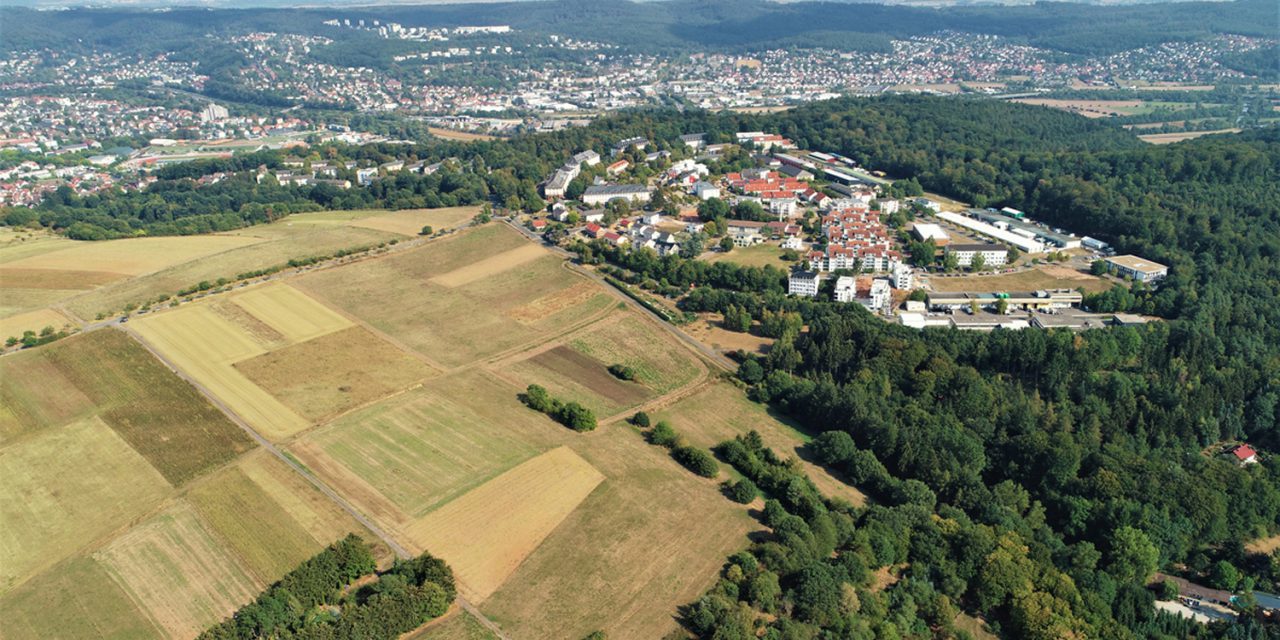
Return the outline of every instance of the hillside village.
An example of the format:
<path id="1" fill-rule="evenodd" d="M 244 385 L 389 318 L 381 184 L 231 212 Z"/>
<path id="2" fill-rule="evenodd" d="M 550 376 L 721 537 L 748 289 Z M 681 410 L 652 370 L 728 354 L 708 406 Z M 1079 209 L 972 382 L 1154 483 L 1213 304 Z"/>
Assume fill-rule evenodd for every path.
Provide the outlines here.
<path id="1" fill-rule="evenodd" d="M 943 326 L 966 330 L 1049 328 L 1083 329 L 1148 322 L 1135 314 L 1095 313 L 1082 309 L 1086 284 L 1093 292 L 1122 280 L 1157 286 L 1168 267 L 1137 256 L 1117 255 L 1105 241 L 1036 223 L 1031 215 L 1012 209 L 973 209 L 920 193 L 837 154 L 798 149 L 794 142 L 776 133 L 757 131 L 735 133 L 732 141 L 709 142 L 705 134 L 686 134 L 670 148 L 660 148 L 644 137 L 621 139 L 606 150 L 585 149 L 570 157 L 540 184 L 547 211 L 519 215 L 522 224 L 551 244 L 593 243 L 686 258 L 738 261 L 748 256 L 772 258 L 764 263 L 789 270 L 788 290 L 792 296 L 821 297 L 862 306 L 888 321 L 916 328 Z M 956 283 L 999 283 L 1002 277 L 1009 283 L 1032 282 L 1039 286 L 1022 289 L 955 288 Z"/>

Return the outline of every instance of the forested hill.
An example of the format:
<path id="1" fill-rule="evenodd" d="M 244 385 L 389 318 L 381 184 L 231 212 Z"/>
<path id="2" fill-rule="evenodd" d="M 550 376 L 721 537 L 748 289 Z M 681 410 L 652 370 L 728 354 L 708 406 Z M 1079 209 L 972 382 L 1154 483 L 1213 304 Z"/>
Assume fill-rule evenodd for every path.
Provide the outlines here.
<path id="1" fill-rule="evenodd" d="M 25 25 L 22 30 L 7 29 L 0 48 L 9 50 L 51 47 L 64 50 L 93 46 L 138 51 L 182 50 L 199 43 L 206 34 L 232 34 L 258 30 L 348 37 L 352 34 L 321 24 L 334 16 L 395 21 L 410 25 L 451 26 L 505 23 L 523 31 L 557 34 L 610 43 L 635 51 L 683 52 L 712 49 L 755 50 L 780 46 L 823 46 L 854 49 L 885 49 L 888 39 L 951 30 L 1003 36 L 1045 48 L 1084 54 L 1108 53 L 1176 40 L 1192 40 L 1225 33 L 1271 37 L 1275 34 L 1275 8 L 1272 0 L 1160 3 L 1113 7 L 1048 2 L 1022 7 L 982 6 L 933 9 L 886 5 L 809 2 L 778 3 L 755 0 L 679 0 L 637 3 L 626 0 L 550 0 L 535 2 L 341 8 L 216 10 L 181 7 L 163 11 L 112 8 L 38 12 L 19 7 L 0 7 L 0 23 Z"/>

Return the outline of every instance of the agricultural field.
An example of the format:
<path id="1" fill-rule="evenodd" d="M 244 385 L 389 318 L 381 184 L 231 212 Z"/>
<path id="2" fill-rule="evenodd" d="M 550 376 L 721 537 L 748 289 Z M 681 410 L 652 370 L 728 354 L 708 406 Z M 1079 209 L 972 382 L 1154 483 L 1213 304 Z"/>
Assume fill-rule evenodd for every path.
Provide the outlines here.
<path id="1" fill-rule="evenodd" d="M 195 260 L 254 243 L 254 239 L 220 235 L 129 239 L 100 242 L 78 242 L 41 234 L 34 234 L 19 241 L 0 242 L 0 318 L 34 311 L 75 298 L 107 285 L 164 269 L 179 263 Z M 31 327 L 6 327 L 20 331 Z"/>
<path id="2" fill-rule="evenodd" d="M 230 232 L 193 238 L 227 238 L 233 247 L 198 258 L 194 256 L 153 272 L 104 285 L 80 294 L 66 301 L 66 307 L 81 318 L 88 320 L 103 314 L 117 313 L 129 304 L 142 304 L 159 296 L 172 294 L 203 281 L 213 282 L 221 278 L 233 279 L 239 274 L 286 263 L 291 259 L 330 254 L 338 250 L 377 244 L 402 237 L 398 234 L 350 226 L 294 224 L 287 218 L 274 224 L 254 226 Z"/>
<path id="3" fill-rule="evenodd" d="M 281 283 L 272 283 L 210 301 L 204 301 L 140 318 L 130 326 L 147 342 L 262 434 L 279 440 L 309 428 L 312 424 L 305 415 L 319 418 L 355 405 L 346 397 L 322 398 L 329 393 L 343 394 L 342 372 L 335 371 L 328 377 L 283 380 L 268 366 L 272 362 L 287 363 L 295 372 L 317 366 L 347 345 L 334 346 L 332 340 L 312 345 L 315 340 L 353 326 L 351 321 L 298 290 Z M 362 394 L 384 390 L 371 383 L 361 385 Z M 350 374 L 369 363 L 348 362 Z M 280 400 L 286 397 L 303 415 Z M 226 302 L 243 312 L 229 312 Z M 249 360 L 243 371 L 234 365 Z M 255 384 L 255 380 L 267 384 L 270 389 Z M 375 338 L 363 344 L 377 344 Z"/>
<path id="4" fill-rule="evenodd" d="M 534 383 L 544 386 L 556 396 L 575 399 L 603 418 L 635 407 L 647 401 L 690 384 L 706 371 L 699 361 L 660 329 L 639 315 L 624 310 L 568 336 L 564 342 L 521 359 L 499 370 L 524 385 Z M 634 381 L 620 380 L 608 371 L 608 367 L 615 364 L 629 367 L 637 374 Z"/>
<path id="5" fill-rule="evenodd" d="M 249 437 L 217 411 L 189 385 L 178 378 L 124 333 L 113 330 L 99 330 L 36 349 L 17 353 L 0 360 L 0 445 L 5 445 L 33 432 L 54 430 L 71 421 L 96 416 L 177 487 L 211 467 L 229 460 L 252 447 Z"/>
<path id="6" fill-rule="evenodd" d="M 254 598 L 263 585 L 256 582 L 223 547 L 186 504 L 179 503 L 117 538 L 94 556 L 170 637 L 191 637 L 227 616 L 242 604 Z"/>
<path id="7" fill-rule="evenodd" d="M 746 546 L 748 533 L 760 526 L 748 515 L 748 508 L 725 499 L 715 481 L 697 477 L 675 463 L 664 449 L 647 444 L 633 428 L 619 424 L 605 426 L 585 438 L 561 428 L 565 443 L 605 477 L 603 482 L 558 526 L 493 595 L 479 604 L 480 609 L 513 637 L 581 637 L 600 628 L 611 638 L 660 638 L 679 629 L 673 613 L 681 606 L 694 600 L 715 581 L 726 556 Z"/>
<path id="8" fill-rule="evenodd" d="M 461 206 L 433 209 L 415 209 L 394 211 L 373 210 L 330 211 L 296 214 L 287 219 L 289 224 L 303 224 L 345 226 L 362 228 L 398 234 L 405 236 L 418 236 L 424 226 L 431 225 L 436 233 L 467 225 L 482 209 L 478 206 Z"/>
<path id="9" fill-rule="evenodd" d="M 22 313 L 11 316 L 0 318 L 0 340 L 9 337 L 21 337 L 25 331 L 34 331 L 39 332 L 48 327 L 52 327 L 57 331 L 73 325 L 72 321 L 58 311 L 46 308 Z"/>
<path id="10" fill-rule="evenodd" d="M 428 131 L 433 135 L 442 139 L 466 142 L 475 141 L 490 141 L 498 138 L 492 135 L 462 131 L 439 127 L 428 127 Z"/>
<path id="11" fill-rule="evenodd" d="M 1089 118 L 1102 118 L 1116 116 L 1146 115 L 1159 109 L 1176 110 L 1193 108 L 1195 104 L 1185 103 L 1135 100 L 1082 100 L 1043 98 L 1017 98 L 1012 102 L 1042 106 L 1065 111 Z"/>
<path id="12" fill-rule="evenodd" d="M 810 438 L 779 417 L 773 415 L 763 406 L 748 399 L 742 391 L 726 383 L 715 383 L 704 387 L 696 393 L 655 414 L 652 419 L 668 421 L 695 446 L 708 447 L 754 429 L 760 433 L 765 444 L 781 455 L 795 457 L 800 460 L 806 473 L 825 496 L 842 498 L 859 507 L 866 503 L 866 496 L 822 467 L 805 460 L 802 449 Z"/>
<path id="13" fill-rule="evenodd" d="M 498 640 L 497 636 L 472 615 L 464 610 L 459 610 L 452 615 L 448 615 L 430 624 L 420 632 L 408 635 L 405 640 Z"/>
<path id="14" fill-rule="evenodd" d="M 1073 289 L 1082 288 L 1089 293 L 1105 291 L 1113 287 L 1111 281 L 1066 266 L 1043 264 L 1013 273 L 994 275 L 965 275 L 941 277 L 936 275 L 930 276 L 928 280 L 931 290 L 939 292 L 976 291 L 1033 291 L 1041 289 L 1064 288 Z"/>
<path id="15" fill-rule="evenodd" d="M 527 461 L 437 509 L 413 524 L 407 532 L 412 543 L 446 560 L 454 570 L 463 594 L 470 599 L 483 600 L 501 586 L 517 567 L 604 479 L 600 472 L 567 447 L 559 447 Z"/>
<path id="16" fill-rule="evenodd" d="M 344 412 L 389 395 L 435 374 L 435 369 L 374 335 L 362 327 L 355 326 L 234 363 L 234 367 L 251 381 L 315 424 L 325 422 Z"/>
<path id="17" fill-rule="evenodd" d="M 112 578 L 105 567 L 90 557 L 82 556 L 60 564 L 28 581 L 6 594 L 0 595 L 0 619 L 4 620 L 4 637 L 8 640 L 46 640 L 50 638 L 109 638 L 123 640 L 162 638 L 161 632 L 134 603 L 127 592 Z"/>
<path id="18" fill-rule="evenodd" d="M 498 382 L 482 371 L 469 371 L 429 381 L 421 387 L 345 416 L 295 442 L 290 448 L 295 455 L 369 514 L 379 517 L 388 526 L 401 526 L 551 447 L 552 427 L 544 416 L 528 410 L 516 400 L 517 389 Z"/>
<path id="19" fill-rule="evenodd" d="M 614 299 L 601 289 L 584 300 L 572 296 L 554 300 L 584 282 L 584 278 L 566 269 L 558 258 L 525 240 L 518 232 L 499 225 L 488 225 L 433 242 L 420 248 L 333 269 L 309 273 L 293 281 L 294 286 L 346 313 L 443 368 L 460 367 L 544 339 L 548 332 L 566 330 L 604 312 Z M 544 300 L 553 301 L 532 313 L 530 306 Z M 495 256 L 505 256 L 509 263 L 494 262 Z"/>
<path id="20" fill-rule="evenodd" d="M 159 504 L 171 489 L 165 478 L 99 418 L 92 417 L 58 429 L 49 429 L 0 449 L 0 476 L 5 479 L 0 495 L 0 551 L 0 593 L 8 589 L 23 578 L 75 553 L 81 546 L 129 523 L 131 519 Z"/>
<path id="21" fill-rule="evenodd" d="M 782 269 L 791 264 L 783 260 L 782 255 L 784 251 L 779 245 L 771 243 L 762 243 L 751 247 L 741 248 L 736 247 L 730 252 L 715 251 L 705 255 L 708 262 L 727 262 L 750 267 L 760 267 L 771 265 Z"/>

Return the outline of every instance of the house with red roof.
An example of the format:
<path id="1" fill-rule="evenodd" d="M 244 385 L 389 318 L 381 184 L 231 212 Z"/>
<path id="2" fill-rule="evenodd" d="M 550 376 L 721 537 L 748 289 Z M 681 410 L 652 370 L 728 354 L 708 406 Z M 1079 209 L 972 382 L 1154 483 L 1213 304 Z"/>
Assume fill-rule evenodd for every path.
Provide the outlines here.
<path id="1" fill-rule="evenodd" d="M 1257 453 L 1249 444 L 1240 444 L 1228 449 L 1227 453 L 1230 458 L 1235 460 L 1238 464 L 1243 465 L 1258 463 Z"/>

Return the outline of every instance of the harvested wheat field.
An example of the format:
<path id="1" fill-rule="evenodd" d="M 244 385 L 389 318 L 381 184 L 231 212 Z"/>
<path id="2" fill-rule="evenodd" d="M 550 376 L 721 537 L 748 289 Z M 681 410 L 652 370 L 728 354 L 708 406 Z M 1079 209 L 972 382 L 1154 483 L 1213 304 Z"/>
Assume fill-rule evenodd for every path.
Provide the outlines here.
<path id="1" fill-rule="evenodd" d="M 585 438 L 562 429 L 564 442 L 607 478 L 544 541 L 480 607 L 513 638 L 580 638 L 595 630 L 604 630 L 612 640 L 663 638 L 680 630 L 674 615 L 678 608 L 695 600 L 716 581 L 726 556 L 748 545 L 747 533 L 759 528 L 746 507 L 725 499 L 715 481 L 696 477 L 673 460 L 665 449 L 647 444 L 632 428 L 609 425 Z"/>
<path id="2" fill-rule="evenodd" d="M 422 515 L 553 446 L 545 417 L 528 410 L 516 400 L 516 389 L 496 381 L 481 371 L 470 371 L 429 381 L 424 386 L 347 415 L 307 435 L 289 447 L 292 452 L 366 512 L 392 528 Z"/>
<path id="3" fill-rule="evenodd" d="M 105 285 L 79 295 L 67 301 L 67 307 L 81 318 L 91 319 L 102 313 L 117 312 L 128 304 L 142 304 L 161 295 L 170 295 L 203 281 L 213 282 L 221 278 L 233 279 L 242 273 L 287 263 L 291 259 L 330 254 L 338 250 L 373 245 L 400 237 L 395 234 L 347 226 L 292 225 L 285 221 L 199 238 L 229 238 L 234 247 L 211 254 L 193 255 L 186 260 L 156 271 Z"/>
<path id="4" fill-rule="evenodd" d="M 462 206 L 434 209 L 418 209 L 388 212 L 373 216 L 362 218 L 351 223 L 354 226 L 410 236 L 418 236 L 424 226 L 432 226 L 435 232 L 452 229 L 468 223 L 480 212 L 481 206 Z"/>
<path id="5" fill-rule="evenodd" d="M 248 333 L 224 319 L 206 305 L 188 305 L 174 310 L 138 319 L 131 326 L 143 339 L 228 406 L 263 435 L 272 438 L 282 438 L 306 429 L 310 424 L 231 366 L 235 362 L 262 354 L 264 350 Z"/>
<path id="6" fill-rule="evenodd" d="M 87 543 L 113 531 L 160 503 L 171 489 L 162 476 L 100 419 L 92 418 L 64 427 L 46 431 L 0 449 L 0 478 L 5 478 L 0 493 L 0 578 L 0 593 L 32 573 L 67 558 Z"/>
<path id="7" fill-rule="evenodd" d="M 95 556 L 149 616 L 172 637 L 192 637 L 232 613 L 241 605 L 253 599 L 261 588 L 203 524 L 187 504 L 179 503 L 117 538 Z"/>
<path id="8" fill-rule="evenodd" d="M 233 297 L 233 302 L 282 335 L 290 342 L 301 342 L 349 327 L 353 324 L 344 317 L 297 290 L 285 284 L 274 283 L 263 287 L 254 288 Z"/>
<path id="9" fill-rule="evenodd" d="M 127 239 L 96 242 L 75 242 L 70 246 L 4 263 L 6 269 L 59 270 L 105 272 L 125 277 L 153 272 L 179 263 L 199 259 L 210 255 L 256 243 L 258 239 L 228 235 L 202 235 Z"/>
<path id="10" fill-rule="evenodd" d="M 507 311 L 507 316 L 527 325 L 536 323 L 565 310 L 587 304 L 594 299 L 607 300 L 608 295 L 593 283 L 584 281 L 570 287 L 553 292 Z"/>
<path id="11" fill-rule="evenodd" d="M 495 276 L 549 254 L 544 249 L 534 244 L 525 244 L 515 248 L 480 260 L 471 264 L 440 275 L 432 278 L 432 282 L 451 288 L 465 285 L 483 279 Z"/>
<path id="12" fill-rule="evenodd" d="M 601 473 L 567 447 L 560 447 L 529 460 L 432 512 L 409 528 L 408 533 L 415 544 L 446 560 L 458 578 L 461 591 L 469 598 L 482 601 L 495 591 L 520 564 L 605 478 Z"/>
<path id="13" fill-rule="evenodd" d="M 537 354 L 512 366 L 511 370 L 523 381 L 528 380 L 546 387 L 557 397 L 572 398 L 580 402 L 599 415 L 610 415 L 627 408 L 636 406 L 652 395 L 647 388 L 635 382 L 620 380 L 607 370 L 607 365 L 567 346 L 560 345 Z"/>
<path id="14" fill-rule="evenodd" d="M 11 336 L 21 337 L 25 331 L 34 331 L 38 333 L 46 327 L 52 327 L 57 331 L 74 324 L 66 316 L 52 309 L 41 309 L 4 318 L 0 318 L 0 340 Z"/>
<path id="15" fill-rule="evenodd" d="M 636 381 L 647 387 L 657 396 L 680 388 L 694 381 L 706 371 L 705 366 L 686 348 L 648 318 L 631 312 L 617 314 L 574 335 L 567 344 L 573 349 L 606 364 L 622 364 L 633 368 L 637 375 Z"/>
<path id="16" fill-rule="evenodd" d="M 324 422 L 344 412 L 408 387 L 437 373 L 432 367 L 400 350 L 362 327 L 355 326 L 276 350 L 233 364 L 238 371 L 302 416 L 314 422 Z"/>
<path id="17" fill-rule="evenodd" d="M 654 419 L 668 420 L 677 431 L 686 436 L 694 446 L 708 447 L 755 429 L 760 433 L 766 445 L 781 455 L 799 458 L 804 470 L 823 494 L 829 497 L 844 499 L 859 507 L 866 503 L 866 496 L 856 488 L 844 482 L 820 466 L 805 460 L 800 451 L 809 438 L 790 425 L 771 414 L 765 407 L 748 399 L 742 391 L 726 383 L 715 383 L 655 414 Z"/>

